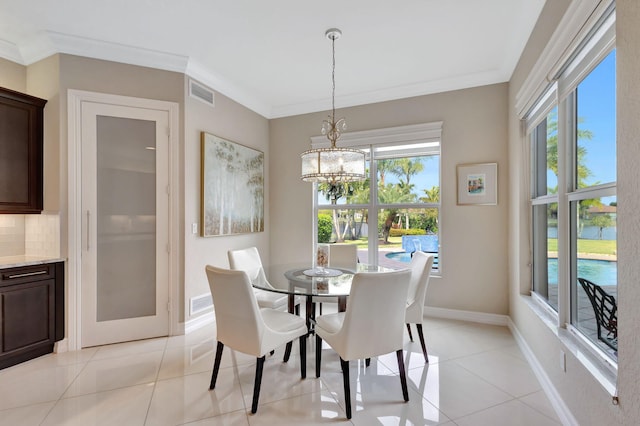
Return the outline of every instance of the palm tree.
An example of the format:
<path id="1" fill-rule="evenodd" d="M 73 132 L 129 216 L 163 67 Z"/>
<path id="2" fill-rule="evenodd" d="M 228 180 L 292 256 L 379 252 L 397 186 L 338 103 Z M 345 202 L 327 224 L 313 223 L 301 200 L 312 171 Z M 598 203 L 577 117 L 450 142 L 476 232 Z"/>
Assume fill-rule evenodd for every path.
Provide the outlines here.
<path id="1" fill-rule="evenodd" d="M 558 175 L 558 136 L 557 132 L 558 128 L 557 108 L 554 108 L 549 114 L 547 118 L 547 168 L 553 171 L 556 176 Z M 585 164 L 585 159 L 587 152 L 586 147 L 579 146 L 576 153 L 577 159 L 577 183 L 579 188 L 587 186 L 586 179 L 593 174 Z M 592 140 L 593 134 L 590 130 L 580 129 L 577 130 L 577 136 L 578 140 Z M 557 188 L 548 188 L 549 194 L 553 191 L 557 192 Z M 578 118 L 578 125 L 584 122 L 584 118 Z"/>
<path id="2" fill-rule="evenodd" d="M 430 189 L 425 189 L 423 190 L 426 196 L 420 198 L 420 201 L 427 203 L 438 203 L 440 200 L 440 187 L 438 186 L 434 186 Z"/>

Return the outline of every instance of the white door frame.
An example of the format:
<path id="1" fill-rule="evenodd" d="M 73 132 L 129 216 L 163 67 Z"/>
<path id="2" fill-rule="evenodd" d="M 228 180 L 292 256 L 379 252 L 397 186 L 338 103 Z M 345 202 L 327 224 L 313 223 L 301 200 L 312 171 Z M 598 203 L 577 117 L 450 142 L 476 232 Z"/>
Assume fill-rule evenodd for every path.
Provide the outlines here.
<path id="1" fill-rule="evenodd" d="M 81 300 L 81 279 L 82 273 L 81 251 L 82 247 L 81 174 L 82 159 L 81 152 L 81 107 L 83 102 L 93 102 L 167 111 L 169 115 L 169 174 L 169 233 L 169 335 L 181 334 L 178 312 L 179 304 L 179 257 L 177 251 L 179 244 L 179 143 L 178 133 L 179 125 L 179 107 L 177 103 L 69 89 L 67 94 L 68 108 L 68 184 L 67 225 L 68 247 L 66 305 L 66 339 L 58 345 L 57 351 L 82 349 L 81 332 L 82 305 Z"/>

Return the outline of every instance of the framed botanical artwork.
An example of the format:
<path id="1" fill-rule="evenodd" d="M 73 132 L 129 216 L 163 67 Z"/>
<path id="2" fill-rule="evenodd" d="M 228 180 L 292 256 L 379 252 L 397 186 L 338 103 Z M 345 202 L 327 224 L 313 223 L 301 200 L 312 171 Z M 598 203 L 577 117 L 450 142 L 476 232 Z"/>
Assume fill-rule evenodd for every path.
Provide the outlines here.
<path id="1" fill-rule="evenodd" d="M 264 232 L 264 153 L 202 131 L 201 136 L 201 235 L 205 237 L 260 232 Z"/>
<path id="2" fill-rule="evenodd" d="M 457 205 L 497 205 L 497 163 L 480 163 L 478 164 L 462 164 L 457 166 Z"/>

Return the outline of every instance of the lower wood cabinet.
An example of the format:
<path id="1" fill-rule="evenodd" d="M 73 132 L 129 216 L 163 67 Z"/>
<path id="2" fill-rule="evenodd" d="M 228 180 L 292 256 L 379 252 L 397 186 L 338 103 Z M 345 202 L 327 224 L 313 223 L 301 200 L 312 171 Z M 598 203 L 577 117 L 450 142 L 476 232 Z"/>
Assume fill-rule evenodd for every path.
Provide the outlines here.
<path id="1" fill-rule="evenodd" d="M 64 338 L 64 262 L 51 263 L 4 269 L 0 269 L 0 369 L 52 352 L 55 342 Z"/>

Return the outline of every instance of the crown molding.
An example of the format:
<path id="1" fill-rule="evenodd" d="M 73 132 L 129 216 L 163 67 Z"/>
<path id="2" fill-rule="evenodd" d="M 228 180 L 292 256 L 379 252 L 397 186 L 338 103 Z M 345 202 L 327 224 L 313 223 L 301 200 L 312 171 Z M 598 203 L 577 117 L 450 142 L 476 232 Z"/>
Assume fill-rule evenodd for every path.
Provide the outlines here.
<path id="1" fill-rule="evenodd" d="M 270 105 L 252 96 L 232 83 L 208 70 L 196 61 L 186 56 L 103 41 L 50 31 L 43 31 L 19 49 L 16 45 L 0 40 L 0 56 L 12 61 L 26 66 L 58 53 L 67 54 L 116 62 L 181 73 L 197 80 L 259 114 L 270 119 Z"/>

